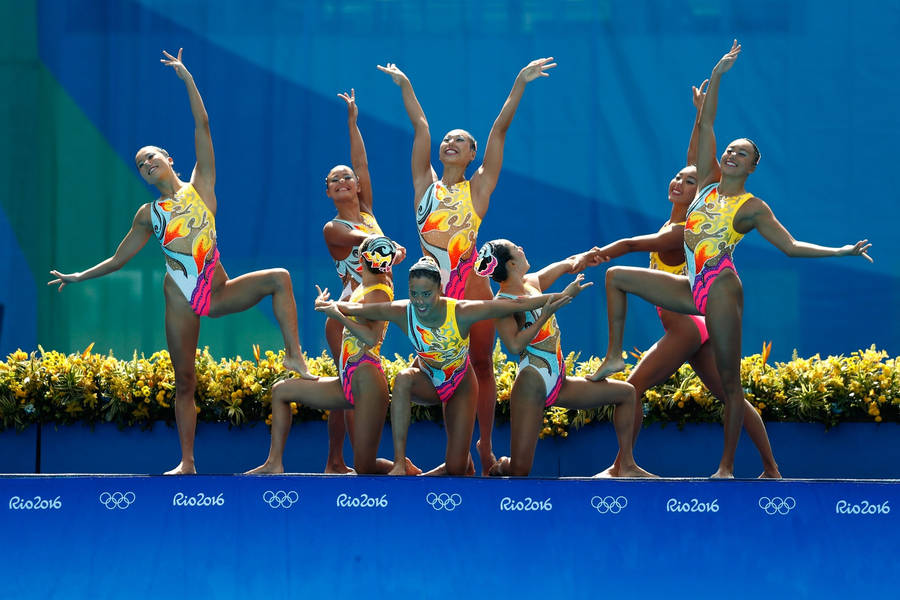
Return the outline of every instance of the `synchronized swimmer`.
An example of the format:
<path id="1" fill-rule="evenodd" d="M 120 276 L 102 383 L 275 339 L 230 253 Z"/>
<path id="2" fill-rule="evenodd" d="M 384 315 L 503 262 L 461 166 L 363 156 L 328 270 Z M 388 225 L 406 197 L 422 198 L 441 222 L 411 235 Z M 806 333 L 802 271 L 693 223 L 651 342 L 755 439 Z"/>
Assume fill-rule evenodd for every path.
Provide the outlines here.
<path id="1" fill-rule="evenodd" d="M 159 198 L 140 207 L 128 232 L 113 256 L 80 273 L 50 271 L 58 288 L 119 270 L 155 235 L 165 255 L 165 328 L 176 381 L 175 413 L 182 459 L 168 474 L 195 474 L 193 449 L 196 425 L 195 358 L 201 316 L 217 317 L 248 309 L 269 295 L 285 344 L 284 366 L 300 375 L 272 386 L 272 441 L 266 463 L 248 473 L 284 473 L 283 454 L 291 424 L 291 402 L 329 410 L 329 452 L 325 472 L 406 475 L 423 473 L 406 455 L 411 403 L 442 405 L 447 436 L 445 462 L 425 474 L 474 475 L 475 465 L 469 450 L 477 415 L 481 433 L 477 445 L 483 475 L 529 475 L 545 408 L 554 404 L 575 410 L 611 404 L 619 451 L 612 465 L 598 476 L 654 477 L 637 465 L 632 452 L 642 423 L 641 396 L 687 361 L 724 408 L 724 451 L 714 477 L 733 477 L 735 450 L 744 425 L 763 459 L 763 477 L 781 477 L 760 414 L 744 399 L 740 381 L 742 288 L 731 254 L 743 235 L 754 229 L 790 257 L 861 256 L 870 261 L 868 240 L 836 248 L 795 241 L 763 201 L 745 190 L 746 180 L 760 162 L 759 148 L 749 138 L 734 139 L 717 160 L 713 128 L 721 79 L 737 60 L 741 48 L 736 41 L 693 95 L 696 114 L 686 165 L 669 184 L 670 217 L 658 233 L 622 239 L 569 257 L 532 273 L 522 247 L 502 238 L 477 247 L 477 235 L 502 168 L 505 137 L 527 84 L 556 66 L 552 57 L 537 59 L 521 69 L 488 137 L 483 162 L 468 181 L 464 174 L 478 152 L 475 138 L 462 128 L 449 131 L 439 146 L 443 173 L 439 178 L 431 163 L 431 139 L 427 120 L 407 76 L 392 63 L 380 67 L 399 87 L 414 133 L 411 164 L 416 222 L 423 255 L 408 271 L 408 300 L 395 300 L 391 269 L 405 258 L 406 250 L 383 233 L 374 215 L 372 187 L 354 92 L 338 94 L 347 103 L 352 167 L 338 164 L 326 174 L 326 192 L 338 213 L 322 230 L 342 285 L 338 300 L 321 288 L 314 309 L 326 315 L 326 338 L 340 375 L 318 378 L 308 372 L 299 340 L 296 307 L 289 273 L 281 268 L 229 278 L 221 264 L 216 237 L 215 165 L 208 117 L 195 82 L 180 58 L 165 52 L 162 62 L 184 80 L 195 125 L 196 164 L 189 181 L 181 180 L 168 153 L 158 146 L 143 146 L 134 159 L 142 178 L 159 191 Z M 634 251 L 650 251 L 650 268 L 609 267 L 605 276 L 610 339 L 602 365 L 588 378 L 566 376 L 556 313 L 588 286 L 581 271 Z M 625 382 L 608 378 L 625 368 L 622 352 L 627 296 L 630 292 L 656 305 L 665 334 L 643 357 Z M 496 334 L 521 359 L 511 393 L 511 456 L 496 460 L 490 439 L 497 392 L 491 353 Z M 411 366 L 397 374 L 390 391 L 381 363 L 380 347 L 389 322 L 405 332 L 417 356 Z M 375 456 L 388 409 L 391 414 L 394 461 Z M 354 450 L 354 468 L 345 465 L 341 450 L 347 430 Z M 565 274 L 577 275 L 559 294 L 544 291 Z M 499 283 L 500 291 L 493 296 L 488 277 Z"/>

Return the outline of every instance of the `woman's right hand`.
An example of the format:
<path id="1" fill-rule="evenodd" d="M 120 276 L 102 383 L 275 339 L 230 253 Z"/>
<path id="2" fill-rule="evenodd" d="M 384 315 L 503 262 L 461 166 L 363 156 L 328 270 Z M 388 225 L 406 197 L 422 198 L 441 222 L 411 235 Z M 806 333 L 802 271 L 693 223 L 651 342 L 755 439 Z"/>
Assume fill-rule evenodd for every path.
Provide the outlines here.
<path id="1" fill-rule="evenodd" d="M 395 84 L 401 86 L 409 81 L 408 77 L 393 63 L 387 63 L 386 66 L 377 65 L 377 68 L 381 71 L 390 75 Z"/>
<path id="2" fill-rule="evenodd" d="M 172 66 L 180 79 L 186 80 L 192 77 L 184 65 L 181 59 L 183 49 L 179 48 L 177 57 L 173 56 L 166 51 L 163 52 L 167 59 L 160 59 L 160 62 L 167 66 Z"/>
<path id="3" fill-rule="evenodd" d="M 741 46 L 735 39 L 729 52 L 724 55 L 713 69 L 713 75 L 720 75 L 728 71 L 734 64 L 741 50 Z"/>
<path id="4" fill-rule="evenodd" d="M 351 120 L 356 120 L 358 113 L 358 106 L 355 101 L 355 91 L 352 87 L 349 96 L 346 92 L 337 94 L 341 98 L 347 103 L 348 111 L 348 118 Z"/>
<path id="5" fill-rule="evenodd" d="M 60 293 L 67 284 L 80 281 L 81 273 L 65 274 L 55 270 L 51 270 L 50 274 L 57 278 L 48 282 L 48 285 L 59 285 L 58 290 Z"/>

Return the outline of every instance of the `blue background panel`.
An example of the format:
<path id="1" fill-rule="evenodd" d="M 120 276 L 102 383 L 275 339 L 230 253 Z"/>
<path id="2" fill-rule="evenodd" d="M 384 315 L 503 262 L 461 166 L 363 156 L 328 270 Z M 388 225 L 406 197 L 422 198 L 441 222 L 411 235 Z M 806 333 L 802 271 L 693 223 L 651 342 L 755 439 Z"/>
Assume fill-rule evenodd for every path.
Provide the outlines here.
<path id="1" fill-rule="evenodd" d="M 900 486 L 887 482 L 626 481 L 272 476 L 244 477 L 201 476 L 168 478 L 154 477 L 0 478 L 0 526 L 18 547 L 2 563 L 9 598 L 283 597 L 287 596 L 356 598 L 555 597 L 594 598 L 599 593 L 660 597 L 807 598 L 884 597 L 895 584 L 883 566 L 900 549 L 896 534 Z"/>
<path id="2" fill-rule="evenodd" d="M 376 212 L 385 231 L 417 254 L 408 163 L 412 136 L 397 88 L 374 65 L 392 60 L 408 73 L 430 120 L 434 140 L 458 125 L 468 129 L 483 143 L 518 70 L 534 57 L 554 55 L 560 64 L 550 77 L 529 85 L 507 139 L 504 168 L 479 240 L 507 237 L 523 245 L 535 267 L 613 239 L 655 231 L 667 217 L 666 184 L 682 165 L 693 115 L 689 85 L 700 83 L 736 36 L 745 50 L 723 83 L 717 125 L 720 146 L 739 136 L 753 137 L 762 148 L 763 161 L 748 183 L 798 239 L 838 246 L 868 236 L 873 242 L 874 266 L 858 259 L 788 260 L 754 233 L 738 249 L 737 263 L 745 283 L 744 354 L 772 340 L 774 357 L 849 352 L 872 343 L 898 354 L 897 321 L 886 318 L 897 304 L 898 241 L 892 230 L 900 215 L 895 193 L 878 182 L 900 128 L 895 108 L 900 100 L 891 43 L 900 29 L 900 7 L 894 3 L 820 2 L 529 2 L 373 2 L 351 0 L 257 5 L 237 2 L 130 1 L 46 2 L 36 5 L 39 59 L 129 170 L 138 147 L 149 142 L 166 146 L 185 175 L 194 163 L 190 116 L 181 83 L 157 62 L 162 48 L 182 48 L 208 107 L 217 154 L 220 244 L 224 263 L 232 274 L 273 266 L 287 266 L 294 277 L 304 345 L 316 354 L 325 346 L 322 319 L 311 310 L 315 283 L 336 286 L 320 228 L 334 214 L 321 182 L 331 165 L 349 162 L 345 106 L 334 94 L 355 87 L 373 176 Z M 560 314 L 565 348 L 602 355 L 606 340 L 605 307 L 599 285 Z M 625 345 L 646 348 L 662 333 L 653 309 L 633 301 Z M 108 222 L 110 252 L 129 224 Z M 405 342 L 391 334 L 386 351 L 408 352 Z M 645 255 L 620 260 L 621 264 L 646 265 Z M 602 283 L 602 268 L 588 274 Z M 65 300 L 47 308 L 63 312 Z M 245 348 L 255 340 L 240 340 L 235 347 Z M 61 158 L 77 149 L 58 148 Z"/>

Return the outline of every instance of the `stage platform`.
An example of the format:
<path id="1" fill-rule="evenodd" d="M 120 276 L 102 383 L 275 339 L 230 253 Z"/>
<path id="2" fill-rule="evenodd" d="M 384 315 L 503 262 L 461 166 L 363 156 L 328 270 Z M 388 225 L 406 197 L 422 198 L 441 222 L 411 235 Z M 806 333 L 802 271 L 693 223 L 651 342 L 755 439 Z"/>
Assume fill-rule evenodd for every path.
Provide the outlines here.
<path id="1" fill-rule="evenodd" d="M 886 598 L 896 594 L 896 558 L 900 552 L 900 483 L 896 480 L 742 480 L 672 479 L 654 480 L 520 479 L 333 476 L 315 475 L 243 476 L 28 475 L 0 477 L 4 552 L 2 598 L 410 598 L 596 598 L 621 594 L 633 598 Z"/>

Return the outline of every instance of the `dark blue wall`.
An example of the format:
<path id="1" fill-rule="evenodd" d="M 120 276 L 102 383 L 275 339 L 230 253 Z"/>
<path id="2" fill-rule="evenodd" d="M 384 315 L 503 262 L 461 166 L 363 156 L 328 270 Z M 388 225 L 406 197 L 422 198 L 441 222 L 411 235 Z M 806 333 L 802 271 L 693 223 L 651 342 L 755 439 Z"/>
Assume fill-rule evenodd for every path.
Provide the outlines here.
<path id="1" fill-rule="evenodd" d="M 873 243 L 874 266 L 859 259 L 790 260 L 752 233 L 735 256 L 745 285 L 744 353 L 757 352 L 763 341 L 774 340 L 773 357 L 846 352 L 874 343 L 895 355 L 900 349 L 897 320 L 891 318 L 898 299 L 897 193 L 893 184 L 900 94 L 893 46 L 900 28 L 900 5 L 839 0 L 824 2 L 653 2 L 350 1 L 279 3 L 91 0 L 87 2 L 39 2 L 38 12 L 40 59 L 127 165 L 142 144 L 165 145 L 185 175 L 194 163 L 190 115 L 180 82 L 157 62 L 161 50 L 181 48 L 209 109 L 217 157 L 218 229 L 223 261 L 232 275 L 256 268 L 284 265 L 294 275 L 305 348 L 318 353 L 324 346 L 321 317 L 311 310 L 315 283 L 337 286 L 320 227 L 334 214 L 321 180 L 332 164 L 349 162 L 345 104 L 334 94 L 355 87 L 374 181 L 376 213 L 385 231 L 417 254 L 408 159 L 412 137 L 397 88 L 374 65 L 394 61 L 410 76 L 437 138 L 449 128 L 465 127 L 483 142 L 518 70 L 534 57 L 553 55 L 560 63 L 549 78 L 530 84 L 508 136 L 504 169 L 479 239 L 504 236 L 522 244 L 535 267 L 617 237 L 653 232 L 667 217 L 666 184 L 682 165 L 693 116 L 689 87 L 705 78 L 736 36 L 744 52 L 723 83 L 717 128 L 720 144 L 744 135 L 758 141 L 764 158 L 747 187 L 766 201 L 797 238 L 836 246 L 868 236 Z M 606 346 L 605 307 L 600 284 L 560 314 L 567 348 L 600 355 Z M 634 301 L 625 345 L 647 348 L 662 332 L 652 308 Z M 408 353 L 406 345 L 393 334 L 386 351 Z M 644 265 L 647 257 L 634 255 L 622 263 Z M 602 269 L 588 275 L 602 285 Z"/>

